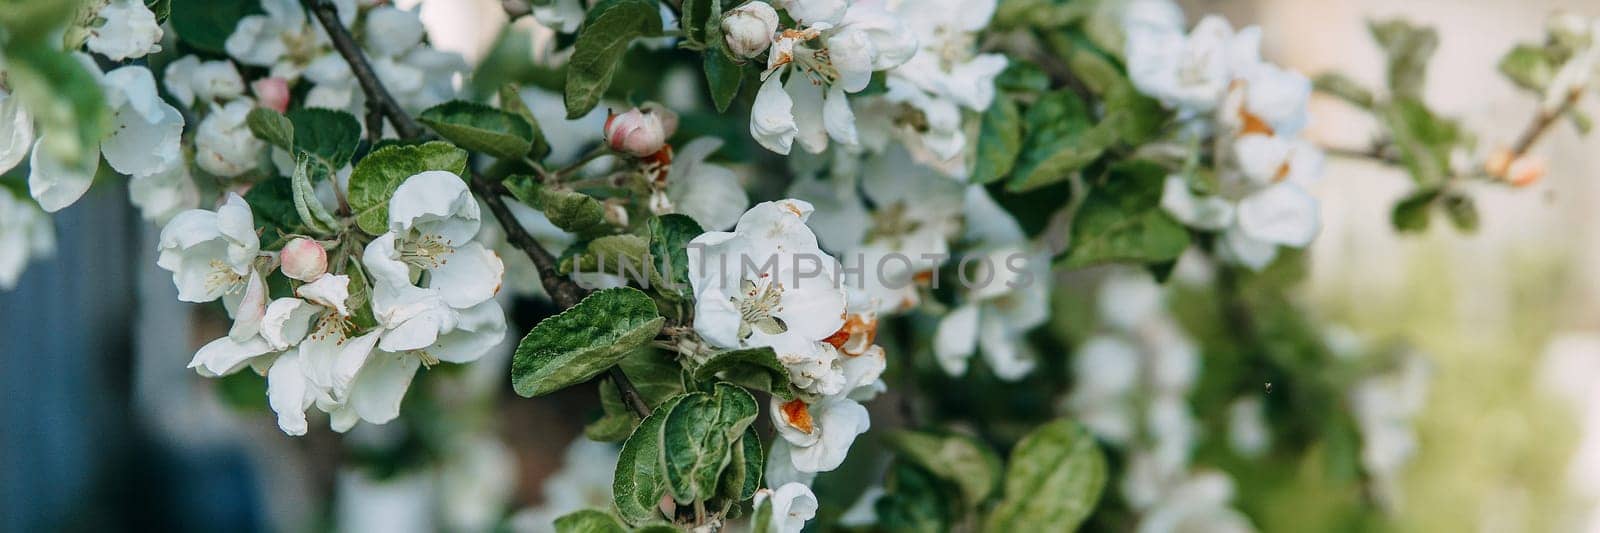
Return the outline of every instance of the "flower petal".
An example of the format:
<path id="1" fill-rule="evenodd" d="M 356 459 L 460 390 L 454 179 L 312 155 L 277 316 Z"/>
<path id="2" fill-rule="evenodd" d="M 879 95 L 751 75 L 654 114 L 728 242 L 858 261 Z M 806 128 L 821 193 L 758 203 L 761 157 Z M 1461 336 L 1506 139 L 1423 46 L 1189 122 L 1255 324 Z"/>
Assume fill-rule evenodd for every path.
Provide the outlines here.
<path id="1" fill-rule="evenodd" d="M 91 187 L 99 162 L 98 149 L 88 154 L 84 165 L 75 168 L 68 162 L 60 160 L 40 147 L 48 138 L 42 135 L 35 143 L 30 160 L 29 189 L 32 196 L 46 212 L 54 213 L 76 202 Z"/>
<path id="2" fill-rule="evenodd" d="M 787 155 L 799 130 L 793 111 L 793 100 L 783 86 L 780 73 L 771 76 L 764 82 L 758 91 L 751 112 L 750 133 L 757 142 L 769 150 L 778 154 Z"/>

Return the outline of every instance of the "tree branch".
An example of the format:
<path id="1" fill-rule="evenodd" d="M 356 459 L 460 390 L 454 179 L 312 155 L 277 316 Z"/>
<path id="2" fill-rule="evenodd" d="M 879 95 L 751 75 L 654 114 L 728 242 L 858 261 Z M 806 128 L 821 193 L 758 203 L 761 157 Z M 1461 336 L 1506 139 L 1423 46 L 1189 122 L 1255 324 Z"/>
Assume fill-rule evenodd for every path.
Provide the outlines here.
<path id="1" fill-rule="evenodd" d="M 370 64 L 348 30 L 339 22 L 335 8 L 324 0 L 300 0 L 307 11 L 313 14 L 326 31 L 336 50 L 350 66 L 372 108 L 388 118 L 401 138 L 417 138 L 425 133 L 421 126 L 401 108 L 376 76 Z M 489 208 L 506 232 L 508 242 L 520 249 L 532 260 L 539 272 L 542 285 L 555 303 L 564 308 L 573 307 L 587 295 L 587 291 L 570 279 L 560 274 L 555 257 L 533 238 L 517 221 L 501 197 L 509 193 L 503 185 L 473 174 L 469 185 Z M 608 373 L 624 400 L 642 420 L 651 410 L 638 391 L 619 367 L 613 366 Z"/>
<path id="2" fill-rule="evenodd" d="M 423 132 L 421 126 L 410 117 L 391 96 L 376 75 L 374 70 L 349 32 L 338 19 L 337 11 L 333 5 L 325 0 L 301 0 L 301 4 L 312 14 L 325 29 L 336 51 L 344 58 L 367 97 L 388 118 L 401 138 L 413 138 L 421 136 Z"/>
<path id="3" fill-rule="evenodd" d="M 1511 150 L 1513 159 L 1525 154 L 1549 128 L 1552 124 L 1574 106 L 1584 93 L 1581 88 L 1569 92 L 1566 98 L 1554 110 L 1547 110 L 1542 107 L 1514 144 Z"/>

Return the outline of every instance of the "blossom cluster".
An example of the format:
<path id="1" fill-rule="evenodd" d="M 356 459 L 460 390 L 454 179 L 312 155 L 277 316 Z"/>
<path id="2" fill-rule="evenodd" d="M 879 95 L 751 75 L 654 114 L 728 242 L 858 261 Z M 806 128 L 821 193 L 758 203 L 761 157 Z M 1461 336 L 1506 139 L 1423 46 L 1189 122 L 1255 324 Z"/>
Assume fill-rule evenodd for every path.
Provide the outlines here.
<path id="1" fill-rule="evenodd" d="M 306 411 L 314 405 L 329 415 L 333 430 L 344 432 L 360 421 L 383 425 L 399 415 L 400 403 L 420 366 L 474 361 L 503 339 L 506 329 L 505 314 L 496 301 L 504 268 L 497 255 L 472 240 L 482 223 L 478 205 L 459 176 L 440 170 L 413 175 L 399 186 L 389 204 L 388 231 L 359 248 L 353 243 L 323 243 L 307 237 L 293 237 L 276 253 L 262 250 L 249 205 L 232 193 L 218 210 L 190 210 L 178 214 L 161 232 L 159 266 L 172 272 L 180 300 L 199 303 L 222 299 L 234 321 L 227 335 L 202 346 L 189 365 L 203 376 L 218 377 L 249 368 L 267 377 L 269 402 L 284 433 L 300 435 L 307 431 Z M 279 283 L 268 283 L 275 273 L 283 276 Z"/>
<path id="2" fill-rule="evenodd" d="M 1311 91 L 1310 79 L 1261 59 L 1260 52 L 1261 30 L 1254 26 L 1235 31 L 1223 17 L 1208 15 L 1185 34 L 1182 11 L 1169 2 L 1146 1 L 1133 4 L 1125 15 L 1126 49 L 1129 77 L 1138 90 L 1161 101 L 1202 132 L 1211 135 L 1216 172 L 1215 183 L 1205 183 L 1181 174 L 1168 177 L 1162 203 L 1175 218 L 1198 230 L 1219 232 L 1217 253 L 1230 261 L 1259 270 L 1276 258 L 1278 246 L 1305 247 L 1315 236 L 1319 228 L 1317 200 L 1306 190 L 1321 176 L 1324 156 L 1320 149 L 1298 136 L 1308 122 L 1307 107 Z"/>

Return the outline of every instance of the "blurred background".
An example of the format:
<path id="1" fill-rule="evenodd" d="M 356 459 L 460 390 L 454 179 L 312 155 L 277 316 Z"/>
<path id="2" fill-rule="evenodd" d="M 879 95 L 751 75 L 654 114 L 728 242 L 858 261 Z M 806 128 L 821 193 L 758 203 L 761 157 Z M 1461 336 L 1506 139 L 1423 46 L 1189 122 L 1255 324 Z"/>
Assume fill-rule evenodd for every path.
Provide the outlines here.
<path id="1" fill-rule="evenodd" d="M 1470 236 L 1440 224 L 1422 235 L 1397 235 L 1390 226 L 1389 209 L 1412 185 L 1400 170 L 1332 157 L 1319 189 L 1325 226 L 1310 251 L 1310 277 L 1296 294 L 1317 320 L 1344 325 L 1368 338 L 1405 338 L 1430 357 L 1434 378 L 1417 425 L 1420 448 L 1402 476 L 1398 496 L 1385 525 L 1401 531 L 1600 531 L 1600 230 L 1600 134 L 1583 139 L 1563 124 L 1534 149 L 1550 161 L 1548 178 L 1529 188 L 1486 187 L 1475 193 L 1483 224 Z M 226 328 L 213 311 L 178 302 L 168 276 L 154 266 L 154 234 L 125 201 L 127 190 L 108 185 L 55 217 L 59 246 L 54 257 L 31 265 L 15 289 L 0 298 L 0 531 L 140 529 L 296 530 L 330 525 L 332 512 L 317 499 L 335 485 L 360 482 L 337 475 L 329 463 L 354 453 L 323 431 L 298 439 L 282 436 L 267 416 L 241 414 L 231 403 L 261 399 L 248 383 L 216 386 L 184 368 L 195 348 Z M 1441 42 L 1428 73 L 1427 100 L 1443 114 L 1463 118 L 1483 148 L 1511 144 L 1537 104 L 1497 74 L 1494 62 L 1516 42 L 1542 39 L 1545 16 L 1560 9 L 1600 17 L 1600 5 L 1584 0 L 1379 1 L 1182 1 L 1191 23 L 1207 12 L 1226 15 L 1235 26 L 1262 25 L 1267 59 L 1311 75 L 1335 69 L 1377 87 L 1383 81 L 1382 53 L 1367 35 L 1366 19 L 1402 17 L 1437 28 Z M 516 460 L 505 485 L 513 510 L 581 496 L 547 491 L 551 475 L 584 486 L 560 466 L 587 418 L 572 416 L 574 406 L 592 405 L 591 392 L 574 390 L 535 401 L 509 395 L 505 355 L 464 370 L 494 387 L 504 418 L 494 423 Z M 486 55 L 506 17 L 497 0 L 398 0 L 400 6 L 420 5 L 434 45 L 476 60 Z M 1364 147 L 1375 128 L 1370 118 L 1328 98 L 1313 101 L 1311 138 L 1328 146 Z M 1273 495 L 1271 516 L 1254 516 L 1264 531 L 1339 529 L 1316 524 L 1318 499 L 1312 490 Z M 551 311 L 530 299 L 509 307 L 519 324 Z M 405 522 L 406 516 L 386 516 L 365 523 Z M 404 494 L 371 494 L 408 502 Z"/>

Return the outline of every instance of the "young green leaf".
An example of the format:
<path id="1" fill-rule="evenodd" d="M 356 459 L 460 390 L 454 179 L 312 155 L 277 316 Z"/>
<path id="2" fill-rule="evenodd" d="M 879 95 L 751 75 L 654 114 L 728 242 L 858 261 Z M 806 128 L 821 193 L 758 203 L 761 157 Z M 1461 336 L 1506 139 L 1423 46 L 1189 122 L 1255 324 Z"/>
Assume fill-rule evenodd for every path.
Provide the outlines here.
<path id="1" fill-rule="evenodd" d="M 326 178 L 329 172 L 326 166 L 315 157 L 302 151 L 295 156 L 296 166 L 291 181 L 295 209 L 303 225 L 314 232 L 328 234 L 334 233 L 339 226 L 337 220 L 328 212 L 317 197 L 312 183 L 318 178 Z"/>
<path id="2" fill-rule="evenodd" d="M 424 171 L 441 170 L 463 175 L 467 169 L 467 153 L 447 142 L 434 141 L 418 145 L 394 145 L 381 147 L 373 151 L 356 164 L 349 179 L 348 201 L 356 216 L 358 225 L 363 230 L 375 236 L 388 230 L 388 201 L 400 184 L 406 179 Z"/>
<path id="3" fill-rule="evenodd" d="M 1542 94 L 1554 77 L 1558 66 L 1552 62 L 1544 47 L 1524 44 L 1519 44 L 1505 54 L 1498 64 L 1499 71 L 1508 79 L 1520 87 L 1536 93 Z"/>
<path id="4" fill-rule="evenodd" d="M 1023 144 L 1021 155 L 1012 172 L 1007 188 L 1014 192 L 1031 190 L 1067 179 L 1071 173 L 1097 158 L 1105 146 L 1103 141 L 1087 138 L 1092 128 L 1089 112 L 1084 102 L 1074 92 L 1063 90 L 1044 95 L 1030 108 L 1025 116 L 1027 136 Z"/>
<path id="5" fill-rule="evenodd" d="M 564 97 L 569 119 L 575 119 L 584 115 L 594 108 L 610 85 L 614 74 L 623 56 L 635 38 L 658 36 L 663 28 L 657 3 L 651 0 L 603 0 L 588 10 L 584 23 L 577 34 L 573 53 L 568 63 Z"/>
<path id="6" fill-rule="evenodd" d="M 418 120 L 433 129 L 443 137 L 470 151 L 481 152 L 500 159 L 519 159 L 529 154 L 535 138 L 533 126 L 520 115 L 481 104 L 457 100 L 453 100 L 425 110 L 418 116 Z"/>
<path id="7" fill-rule="evenodd" d="M 1457 122 L 1437 115 L 1418 99 L 1398 99 L 1381 108 L 1378 115 L 1387 125 L 1399 152 L 1401 161 L 1417 184 L 1426 187 L 1436 186 L 1444 181 L 1451 173 L 1450 154 L 1456 146 L 1463 143 L 1463 133 Z"/>
<path id="8" fill-rule="evenodd" d="M 668 490 L 678 502 L 686 504 L 715 497 L 718 480 L 731 459 L 734 446 L 760 412 L 753 397 L 743 388 L 725 383 L 716 383 L 712 393 L 690 393 L 671 410 L 662 427 L 663 471 Z"/>
<path id="9" fill-rule="evenodd" d="M 1074 421 L 1063 419 L 1039 427 L 1020 441 L 1012 452 L 1006 472 L 1002 499 L 989 516 L 983 528 L 988 533 L 1027 531 L 1048 524 L 1052 531 L 1073 531 L 1087 517 L 1098 501 L 1107 479 L 1107 463 L 1092 435 Z"/>
<path id="10" fill-rule="evenodd" d="M 614 516 L 604 511 L 596 509 L 583 509 L 557 518 L 554 522 L 554 528 L 557 533 L 627 533 L 631 531 Z"/>
<path id="11" fill-rule="evenodd" d="M 1460 231 L 1467 233 L 1475 232 L 1479 225 L 1479 216 L 1472 197 L 1462 193 L 1456 193 L 1448 194 L 1443 198 L 1442 205 L 1447 215 L 1455 227 Z"/>
<path id="12" fill-rule="evenodd" d="M 593 292 L 573 307 L 540 322 L 520 342 L 515 352 L 512 365 L 513 388 L 518 394 L 527 397 L 542 395 L 588 380 L 610 368 L 636 348 L 650 341 L 659 331 L 664 320 L 658 313 L 654 301 L 637 289 L 622 287 Z"/>
<path id="13" fill-rule="evenodd" d="M 1391 213 L 1391 223 L 1395 230 L 1404 233 L 1416 233 L 1424 231 L 1429 227 L 1431 209 L 1435 202 L 1441 197 L 1442 191 L 1436 188 L 1430 188 L 1417 191 L 1407 196 L 1395 205 Z"/>
<path id="14" fill-rule="evenodd" d="M 767 347 L 728 350 L 715 353 L 707 357 L 706 361 L 694 370 L 694 378 L 698 381 L 704 382 L 716 379 L 720 373 L 727 373 L 722 377 L 787 398 L 792 394 L 789 389 L 789 371 L 777 358 L 774 351 Z M 761 377 L 752 381 L 751 377 Z"/>
<path id="15" fill-rule="evenodd" d="M 640 524 L 661 518 L 659 507 L 662 495 L 667 491 L 663 476 L 662 431 L 665 419 L 687 395 L 679 395 L 667 399 L 654 409 L 633 431 L 621 448 L 618 458 L 613 483 L 613 499 L 619 514 L 630 523 Z"/>
<path id="16" fill-rule="evenodd" d="M 1369 30 L 1387 56 L 1387 76 L 1391 94 L 1396 98 L 1420 98 L 1428 63 L 1438 44 L 1438 34 L 1433 28 L 1416 26 L 1402 19 L 1369 22 Z"/>
<path id="17" fill-rule="evenodd" d="M 293 125 L 293 145 L 296 150 L 310 153 L 326 161 L 331 169 L 339 169 L 349 162 L 360 140 L 362 129 L 360 122 L 352 115 L 347 112 L 321 108 L 302 108 L 289 111 L 286 116 Z"/>
<path id="18" fill-rule="evenodd" d="M 631 279 L 648 276 L 647 241 L 641 236 L 630 234 L 620 234 L 599 237 L 591 240 L 581 252 L 572 256 L 562 258 L 559 266 L 562 273 L 583 272 L 592 273 L 599 272 L 622 275 Z"/>
<path id="19" fill-rule="evenodd" d="M 1121 163 L 1113 167 L 1106 184 L 1090 192 L 1073 220 L 1069 247 L 1056 261 L 1058 265 L 1075 268 L 1110 262 L 1160 263 L 1176 259 L 1188 247 L 1190 238 L 1186 229 L 1159 206 L 1166 171 L 1158 164 L 1136 160 Z"/>
<path id="20" fill-rule="evenodd" d="M 1015 165 L 1022 148 L 1024 130 L 1022 116 L 1015 101 L 1004 94 L 997 94 L 989 107 L 982 115 L 979 137 L 976 148 L 976 160 L 970 181 L 977 184 L 985 184 L 1000 180 L 1009 174 Z"/>
<path id="21" fill-rule="evenodd" d="M 520 117 L 530 125 L 533 135 L 532 145 L 527 154 L 528 158 L 539 162 L 550 152 L 550 146 L 539 124 L 538 120 L 521 96 L 517 86 L 509 83 L 501 86 L 498 93 L 501 107 L 505 111 L 513 113 Z"/>
<path id="22" fill-rule="evenodd" d="M 686 302 L 692 298 L 688 274 L 688 243 L 705 231 L 690 217 L 680 214 L 668 214 L 655 217 L 646 222 L 649 238 L 650 265 L 657 276 L 652 282 L 660 285 L 659 292 L 674 296 Z"/>
<path id="23" fill-rule="evenodd" d="M 273 146 L 287 150 L 293 149 L 294 140 L 294 125 L 289 118 L 274 110 L 262 107 L 255 107 L 248 113 L 246 122 L 253 135 Z"/>
<path id="24" fill-rule="evenodd" d="M 1317 91 L 1335 96 L 1351 104 L 1364 109 L 1371 109 L 1375 102 L 1375 98 L 1371 91 L 1360 83 L 1343 74 L 1337 73 L 1325 73 L 1315 77 L 1314 84 Z"/>
<path id="25" fill-rule="evenodd" d="M 887 444 L 896 451 L 898 457 L 920 467 L 944 482 L 956 488 L 966 510 L 978 509 L 999 486 L 1002 466 L 1000 458 L 983 443 L 971 437 L 958 434 L 940 434 L 903 430 L 888 435 Z"/>
<path id="26" fill-rule="evenodd" d="M 582 234 L 604 223 L 604 208 L 599 201 L 589 195 L 568 189 L 547 187 L 531 177 L 523 176 L 515 176 L 505 182 L 507 187 L 516 198 L 543 212 L 550 220 L 552 224 L 565 231 L 578 234 Z"/>
<path id="27" fill-rule="evenodd" d="M 719 492 L 722 497 L 734 501 L 742 501 L 750 499 L 761 486 L 765 463 L 764 448 L 754 426 L 745 428 L 745 433 L 732 448 L 732 457 L 719 482 Z"/>
<path id="28" fill-rule="evenodd" d="M 738 93 L 744 76 L 743 67 L 730 58 L 720 40 L 703 52 L 703 68 L 713 102 L 718 113 L 725 112 Z"/>

